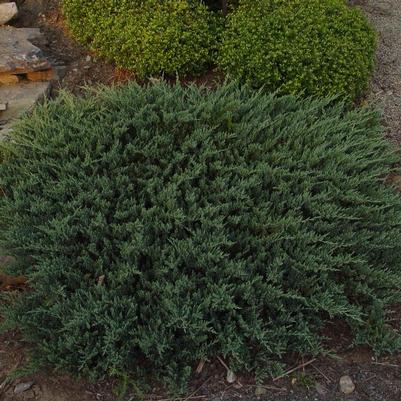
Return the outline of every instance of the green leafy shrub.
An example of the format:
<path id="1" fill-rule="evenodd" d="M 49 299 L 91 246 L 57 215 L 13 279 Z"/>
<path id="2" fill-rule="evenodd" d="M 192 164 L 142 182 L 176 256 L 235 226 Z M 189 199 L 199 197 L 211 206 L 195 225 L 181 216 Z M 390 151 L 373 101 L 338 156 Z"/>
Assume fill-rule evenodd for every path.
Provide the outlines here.
<path id="1" fill-rule="evenodd" d="M 209 66 L 215 56 L 214 51 L 216 47 L 218 18 L 199 0 L 145 0 L 78 0 L 63 0 L 63 8 L 69 26 L 76 37 L 84 43 L 89 43 L 92 48 L 101 54 L 115 61 L 119 66 L 134 70 L 139 77 L 164 72 L 169 74 L 176 73 L 199 73 Z"/>
<path id="2" fill-rule="evenodd" d="M 233 370 L 253 370 L 259 379 L 277 370 L 279 358 L 286 353 L 317 354 L 325 347 L 320 328 L 334 317 L 350 324 L 358 340 L 380 348 L 380 333 L 391 333 L 386 326 L 386 307 L 400 299 L 401 277 L 401 201 L 393 189 L 380 183 L 398 159 L 380 133 L 378 113 L 365 109 L 348 112 L 338 103 L 327 100 L 301 100 L 292 96 L 278 97 L 229 84 L 214 91 L 193 87 L 185 88 L 160 84 L 143 88 L 133 84 L 119 89 L 104 89 L 79 99 L 66 94 L 39 107 L 16 127 L 13 142 L 5 145 L 6 160 L 0 167 L 0 186 L 6 193 L 0 200 L 0 245 L 21 262 L 11 267 L 13 273 L 28 275 L 31 289 L 9 304 L 4 313 L 8 324 L 20 328 L 25 338 L 34 344 L 36 361 L 94 377 L 114 374 L 138 378 L 147 371 L 180 384 L 201 359 L 223 356 Z"/>
<path id="3" fill-rule="evenodd" d="M 227 26 L 224 32 L 218 58 L 219 66 L 233 77 L 247 82 L 255 86 L 264 86 L 269 90 L 279 90 L 284 93 L 326 96 L 334 94 L 345 94 L 353 99 L 359 96 L 366 88 L 373 66 L 373 59 L 376 39 L 374 31 L 360 10 L 350 7 L 342 0 L 243 0 L 239 7 L 228 16 Z"/>

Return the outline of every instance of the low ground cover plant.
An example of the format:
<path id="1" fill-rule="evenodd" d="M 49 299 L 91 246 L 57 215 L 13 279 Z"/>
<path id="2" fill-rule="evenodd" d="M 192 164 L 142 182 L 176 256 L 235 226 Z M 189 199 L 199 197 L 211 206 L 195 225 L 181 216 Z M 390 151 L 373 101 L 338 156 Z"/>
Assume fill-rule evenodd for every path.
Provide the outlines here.
<path id="1" fill-rule="evenodd" d="M 184 383 L 199 360 L 222 356 L 233 371 L 251 370 L 259 380 L 278 371 L 280 358 L 287 353 L 318 354 L 325 350 L 321 329 L 334 318 L 348 323 L 358 343 L 369 344 L 379 351 L 390 350 L 400 344 L 397 336 L 386 323 L 386 308 L 400 300 L 401 276 L 401 201 L 395 191 L 381 182 L 399 159 L 381 136 L 378 113 L 368 109 L 348 111 L 338 102 L 265 94 L 231 84 L 212 91 L 194 87 L 168 86 L 162 83 L 146 87 L 131 85 L 88 93 L 83 99 L 66 94 L 41 106 L 16 126 L 13 141 L 4 145 L 5 162 L 0 165 L 0 187 L 4 193 L 0 198 L 0 247 L 19 260 L 9 271 L 28 276 L 30 289 L 7 303 L 4 311 L 5 327 L 17 327 L 34 348 L 33 361 L 95 378 L 113 375 L 138 378 L 151 372 L 152 376 L 176 385 Z"/>
<path id="2" fill-rule="evenodd" d="M 67 22 L 73 33 L 79 40 L 101 54 L 115 61 L 119 66 L 134 70 L 140 79 L 153 74 L 199 74 L 216 65 L 230 77 L 269 90 L 279 90 L 283 93 L 299 93 L 322 96 L 341 94 L 353 100 L 362 94 L 366 88 L 372 71 L 375 46 L 375 33 L 360 10 L 348 6 L 344 0 L 246 0 L 225 2 L 214 0 L 146 0 L 63 0 L 63 7 Z"/>
<path id="3" fill-rule="evenodd" d="M 303 93 L 307 95 L 325 96 L 335 94 L 343 94 L 353 99 L 361 95 L 367 87 L 374 63 L 375 40 L 375 32 L 359 9 L 349 7 L 344 0 L 261 0 L 253 1 L 245 0 L 234 12 L 229 14 L 218 56 L 218 62 L 222 69 L 234 77 L 258 87 L 263 86 L 269 90 L 278 90 L 284 93 Z"/>

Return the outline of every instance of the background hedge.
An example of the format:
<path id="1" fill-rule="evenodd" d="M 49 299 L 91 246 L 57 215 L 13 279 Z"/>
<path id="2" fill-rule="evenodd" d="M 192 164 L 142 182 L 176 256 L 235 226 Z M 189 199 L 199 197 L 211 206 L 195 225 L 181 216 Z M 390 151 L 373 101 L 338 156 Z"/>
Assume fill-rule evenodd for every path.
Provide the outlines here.
<path id="1" fill-rule="evenodd" d="M 325 96 L 335 94 L 344 94 L 353 99 L 359 96 L 366 89 L 373 67 L 373 62 L 376 39 L 374 31 L 360 10 L 354 7 L 349 7 L 344 0 L 243 0 L 239 8 L 229 15 L 219 52 L 218 62 L 222 69 L 234 77 L 258 87 L 263 86 L 269 90 L 278 90 L 283 93 L 288 93 Z"/>
<path id="2" fill-rule="evenodd" d="M 251 84 L 256 87 L 263 86 L 269 90 L 278 90 L 284 93 L 325 96 L 335 94 L 343 94 L 354 100 L 366 89 L 372 72 L 376 39 L 373 29 L 359 9 L 348 6 L 344 0 L 244 0 L 228 2 L 229 13 L 223 29 L 224 19 L 221 12 L 221 1 L 180 0 L 63 0 L 64 12 L 69 26 L 76 37 L 99 53 L 116 62 L 118 66 L 134 70 L 140 79 L 156 73 L 185 74 L 201 73 L 216 64 L 231 77 Z"/>
<path id="3" fill-rule="evenodd" d="M 224 25 L 220 1 L 181 0 L 70 0 L 63 0 L 64 12 L 71 30 L 79 40 L 90 45 L 92 49 L 113 60 L 122 67 L 134 70 L 140 78 L 154 74 L 190 74 L 203 72 L 216 64 L 231 77 L 247 82 L 256 87 L 263 86 L 269 90 L 279 90 L 284 93 L 326 96 L 334 94 L 343 94 L 355 100 L 366 88 L 372 71 L 375 46 L 375 33 L 359 9 L 349 7 L 344 0 L 245 0 L 228 2 L 229 13 Z"/>
<path id="4" fill-rule="evenodd" d="M 75 36 L 82 42 L 90 45 L 92 49 L 116 62 L 118 66 L 134 70 L 139 78 L 153 74 L 198 73 L 203 71 L 209 67 L 214 59 L 217 40 L 218 24 L 219 20 L 202 1 L 197 0 L 63 0 L 63 9 L 69 26 Z"/>
<path id="5" fill-rule="evenodd" d="M 18 327 L 34 347 L 34 361 L 93 377 L 133 375 L 136 380 L 146 372 L 180 386 L 200 360 L 222 356 L 233 370 L 251 370 L 260 379 L 277 371 L 280 359 L 285 353 L 319 354 L 325 346 L 320 329 L 334 319 L 341 319 L 351 327 L 358 342 L 372 345 L 378 351 L 391 350 L 399 345 L 398 337 L 386 325 L 386 307 L 400 300 L 401 276 L 401 200 L 394 190 L 381 182 L 398 159 L 381 135 L 377 113 L 366 109 L 349 112 L 327 100 L 301 100 L 293 96 L 277 97 L 230 85 L 213 91 L 161 84 L 143 88 L 133 84 L 119 89 L 105 89 L 78 99 L 66 94 L 39 107 L 16 127 L 14 141 L 5 145 L 6 161 L 0 165 L 0 186 L 6 193 L 0 199 L 0 248 L 17 257 L 20 263 L 11 267 L 13 273 L 28 275 L 31 289 L 9 303 L 4 312 L 8 327 Z"/>

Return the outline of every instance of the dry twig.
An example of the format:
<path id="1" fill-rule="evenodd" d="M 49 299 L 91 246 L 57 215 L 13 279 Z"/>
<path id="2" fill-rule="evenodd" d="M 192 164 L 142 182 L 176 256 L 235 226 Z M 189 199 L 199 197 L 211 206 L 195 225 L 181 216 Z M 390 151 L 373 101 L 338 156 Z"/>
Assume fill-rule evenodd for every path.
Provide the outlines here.
<path id="1" fill-rule="evenodd" d="M 201 360 L 198 365 L 196 371 L 197 374 L 200 374 L 202 371 L 206 362 L 205 360 Z"/>
<path id="2" fill-rule="evenodd" d="M 327 382 L 328 383 L 332 383 L 332 379 L 331 379 L 326 375 L 318 368 L 313 364 L 311 364 L 312 368 L 313 368 L 323 377 L 324 377 Z"/>
<path id="3" fill-rule="evenodd" d="M 192 400 L 206 398 L 206 396 L 205 395 L 202 395 L 198 396 L 190 396 L 186 398 L 181 398 L 171 399 L 167 398 L 163 399 L 159 399 L 156 401 L 179 401 Z"/>
<path id="4" fill-rule="evenodd" d="M 309 365 L 316 361 L 316 358 L 310 360 L 295 367 L 287 371 L 281 375 L 273 379 L 273 381 L 276 381 L 296 371 Z"/>
<path id="5" fill-rule="evenodd" d="M 222 358 L 218 356 L 217 358 L 222 365 L 227 371 L 230 370 L 226 363 L 222 360 Z"/>
<path id="6" fill-rule="evenodd" d="M 281 392 L 286 392 L 287 390 L 287 388 L 283 387 L 279 387 L 267 385 L 249 385 L 249 387 L 260 387 L 269 390 Z"/>
<path id="7" fill-rule="evenodd" d="M 401 367 L 400 365 L 393 364 L 384 362 L 385 363 L 376 362 L 372 362 L 372 364 L 384 366 L 390 367 L 399 368 Z"/>

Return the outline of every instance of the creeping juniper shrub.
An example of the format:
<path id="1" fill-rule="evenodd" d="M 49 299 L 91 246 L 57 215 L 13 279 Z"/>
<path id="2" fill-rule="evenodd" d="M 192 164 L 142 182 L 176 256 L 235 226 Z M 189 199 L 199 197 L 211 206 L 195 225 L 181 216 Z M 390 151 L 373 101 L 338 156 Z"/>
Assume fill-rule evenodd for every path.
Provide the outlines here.
<path id="1" fill-rule="evenodd" d="M 162 83 L 147 87 L 134 85 L 88 93 L 83 99 L 66 94 L 39 107 L 16 126 L 13 141 L 3 145 L 6 158 L 0 166 L 0 186 L 5 193 L 0 199 L 0 246 L 20 262 L 11 267 L 12 273 L 28 275 L 30 290 L 9 301 L 4 311 L 7 327 L 19 327 L 25 339 L 32 343 L 34 362 L 96 378 L 112 375 L 137 379 L 149 373 L 169 384 L 183 384 L 199 360 L 223 356 L 233 371 L 249 370 L 260 379 L 278 371 L 280 358 L 286 353 L 319 354 L 325 348 L 320 329 L 331 319 L 341 319 L 351 327 L 358 343 L 366 343 L 381 351 L 398 344 L 397 336 L 386 323 L 386 310 L 401 297 L 401 201 L 394 190 L 381 182 L 399 159 L 381 135 L 377 112 L 367 109 L 347 111 L 338 102 L 282 97 L 231 85 L 212 91 L 192 87 L 168 86 Z"/>
<path id="2" fill-rule="evenodd" d="M 63 9 L 69 26 L 75 36 L 82 42 L 89 45 L 92 49 L 114 61 L 121 67 L 134 70 L 138 77 L 142 78 L 149 75 L 162 73 L 173 74 L 200 73 L 209 67 L 214 59 L 221 22 L 217 14 L 210 12 L 209 7 L 199 0 L 63 0 Z"/>
<path id="3" fill-rule="evenodd" d="M 335 94 L 342 94 L 352 99 L 359 97 L 367 87 L 372 71 L 376 39 L 375 32 L 359 9 L 350 7 L 342 0 L 243 0 L 238 8 L 228 15 L 226 27 L 222 35 L 222 42 L 219 49 L 218 60 L 219 66 L 232 77 L 245 81 L 256 87 L 263 86 L 269 90 L 278 90 L 285 93 L 325 96 Z"/>

